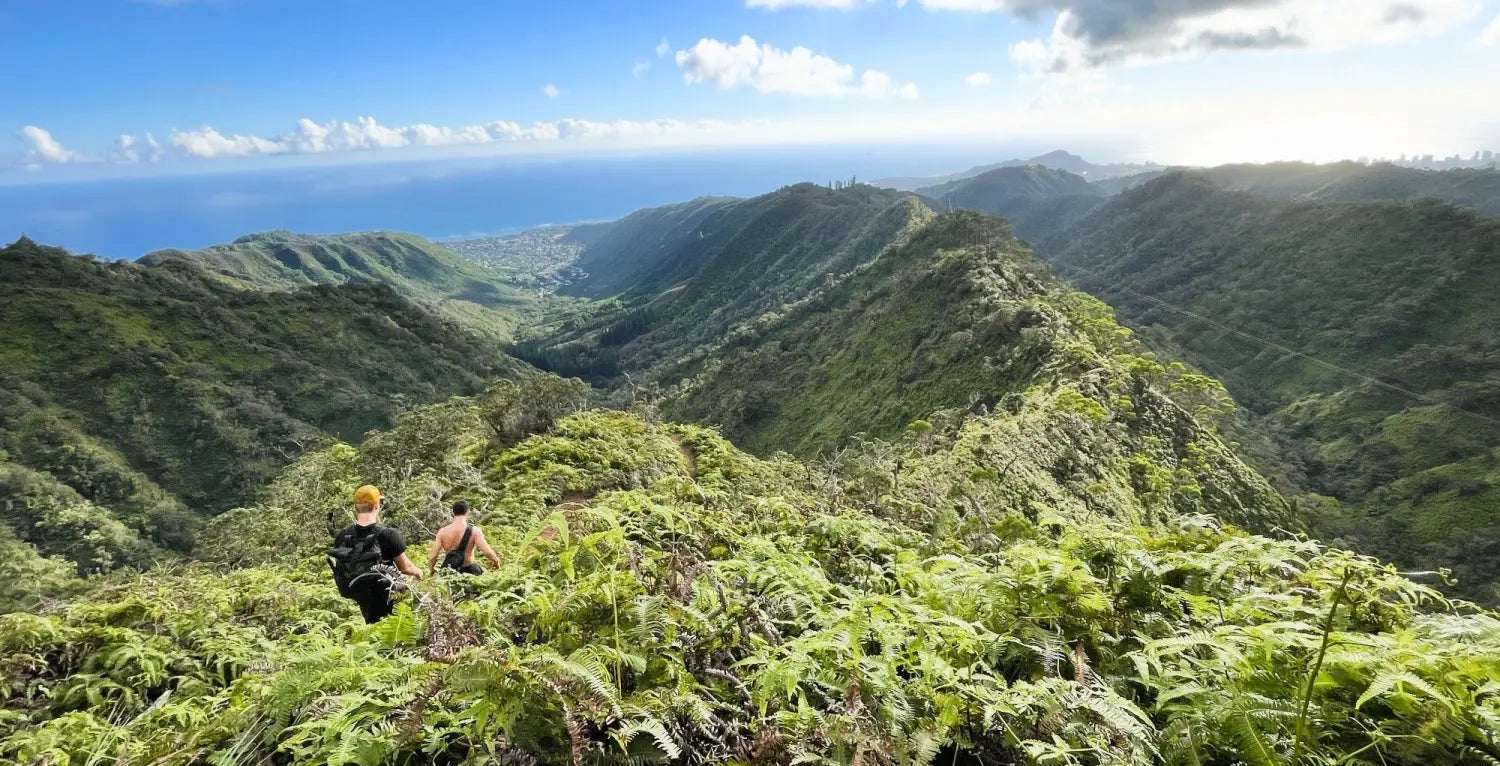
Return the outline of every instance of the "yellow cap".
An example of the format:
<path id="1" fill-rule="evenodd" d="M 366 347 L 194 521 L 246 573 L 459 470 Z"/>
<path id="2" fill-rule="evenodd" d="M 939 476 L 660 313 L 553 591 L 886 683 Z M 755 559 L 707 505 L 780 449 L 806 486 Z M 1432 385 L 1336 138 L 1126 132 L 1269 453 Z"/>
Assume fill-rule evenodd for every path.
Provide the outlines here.
<path id="1" fill-rule="evenodd" d="M 357 506 L 362 505 L 366 505 L 373 506 L 381 501 L 381 496 L 379 491 L 374 485 L 364 485 L 357 489 L 354 494 L 354 502 Z"/>

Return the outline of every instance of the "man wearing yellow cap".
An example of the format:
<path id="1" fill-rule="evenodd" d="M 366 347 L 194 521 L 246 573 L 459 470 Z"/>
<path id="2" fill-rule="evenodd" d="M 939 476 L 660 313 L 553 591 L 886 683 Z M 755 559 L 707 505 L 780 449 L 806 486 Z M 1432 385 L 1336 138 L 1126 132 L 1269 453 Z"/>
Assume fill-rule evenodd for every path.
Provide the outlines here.
<path id="1" fill-rule="evenodd" d="M 398 530 L 378 524 L 382 501 L 378 488 L 366 484 L 355 491 L 354 498 L 356 522 L 342 530 L 335 536 L 333 546 L 328 553 L 336 584 L 341 595 L 357 602 L 366 623 L 375 623 L 392 613 L 391 589 L 392 579 L 389 567 L 393 566 L 407 576 L 420 580 L 422 575 L 405 554 L 406 545 Z"/>

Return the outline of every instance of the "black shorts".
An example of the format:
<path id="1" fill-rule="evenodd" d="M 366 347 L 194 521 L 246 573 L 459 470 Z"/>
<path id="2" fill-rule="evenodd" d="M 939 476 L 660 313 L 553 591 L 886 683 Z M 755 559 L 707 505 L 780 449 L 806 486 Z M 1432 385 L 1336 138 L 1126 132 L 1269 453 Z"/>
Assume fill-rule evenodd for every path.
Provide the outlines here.
<path id="1" fill-rule="evenodd" d="M 393 613 L 394 607 L 388 584 L 382 579 L 366 583 L 357 583 L 351 587 L 349 597 L 356 602 L 366 623 L 371 624 L 378 622 Z"/>
<path id="2" fill-rule="evenodd" d="M 466 574 L 478 576 L 483 574 L 483 570 L 475 561 L 456 567 L 445 565 L 448 568 Z"/>

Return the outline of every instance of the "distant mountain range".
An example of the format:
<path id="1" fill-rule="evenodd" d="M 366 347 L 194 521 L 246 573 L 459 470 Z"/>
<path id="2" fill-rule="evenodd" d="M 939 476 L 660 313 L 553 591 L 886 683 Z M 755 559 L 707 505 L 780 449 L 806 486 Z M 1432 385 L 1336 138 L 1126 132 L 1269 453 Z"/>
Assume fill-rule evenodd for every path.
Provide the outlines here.
<path id="1" fill-rule="evenodd" d="M 1102 165 L 1092 163 L 1077 155 L 1061 150 L 1057 150 L 1027 159 L 1015 159 L 974 167 L 962 172 L 945 175 L 922 177 L 897 177 L 874 180 L 871 185 L 905 191 L 913 191 L 971 178 L 1001 168 L 1036 166 L 1063 171 L 1084 177 L 1090 181 L 1102 180 L 1134 175 L 1155 170 L 1163 167 L 1152 163 L 1125 163 Z"/>
<path id="2" fill-rule="evenodd" d="M 316 285 L 385 284 L 406 298 L 431 306 L 470 327 L 482 329 L 500 340 L 509 340 L 517 316 L 534 305 L 533 295 L 506 282 L 503 274 L 490 267 L 459 256 L 449 250 L 417 236 L 392 232 L 371 232 L 329 236 L 306 235 L 280 231 L 247 235 L 227 244 L 196 251 L 164 250 L 143 255 L 138 262 L 149 268 L 175 262 L 193 264 L 233 287 L 255 290 L 288 291 Z"/>
<path id="3" fill-rule="evenodd" d="M 934 411 L 1012 406 L 1033 387 L 1064 384 L 1047 369 L 1056 345 L 1074 343 L 1058 324 L 1085 322 L 1078 300 L 1030 263 L 1027 246 L 1119 312 L 1157 352 L 1220 376 L 1254 418 L 1243 451 L 1298 500 L 1300 517 L 1322 530 L 1419 566 L 1456 565 L 1476 596 L 1500 574 L 1500 542 L 1470 530 L 1493 523 L 1499 477 L 1488 462 L 1500 444 L 1491 393 L 1500 370 L 1493 362 L 1495 223 L 1481 214 L 1500 211 L 1500 172 L 1488 170 L 1427 171 L 1363 164 L 1230 166 L 1194 171 L 1155 169 L 1098 181 L 1045 163 L 1105 174 L 1075 155 L 1055 154 L 973 170 L 909 192 L 864 185 L 794 185 L 756 198 L 704 198 L 506 241 L 492 268 L 414 236 L 385 232 L 322 237 L 270 231 L 199 251 L 159 251 L 128 265 L 103 265 L 23 241 L 5 251 L 7 301 L 0 448 L 9 483 L 16 508 L 91 502 L 120 525 L 105 548 L 79 554 L 84 570 L 189 547 L 195 518 L 234 505 L 312 439 L 358 437 L 410 404 L 475 391 L 485 380 L 530 375 L 533 366 L 590 380 L 609 398 L 644 397 L 676 418 L 715 424 L 755 450 L 822 454 L 858 434 L 891 437 Z M 569 270 L 559 296 L 538 295 L 527 269 L 528 247 L 547 273 Z M 12 531 L 44 552 L 69 548 L 72 532 L 43 540 L 21 526 Z M 968 209 L 1005 221 L 949 216 Z M 1184 408 L 1206 407 L 1199 391 Z"/>
<path id="4" fill-rule="evenodd" d="M 259 234 L 222 247 L 108 264 L 22 240 L 0 252 L 0 761 L 22 763 L 947 763 L 1482 764 L 1500 759 L 1500 614 L 1444 597 L 1436 567 L 1452 567 L 1466 596 L 1500 604 L 1500 220 L 1483 215 L 1487 176 L 1344 173 L 1315 167 L 1164 172 L 1111 188 L 1057 168 L 1020 164 L 944 181 L 923 195 L 865 185 L 794 185 L 751 199 L 706 198 L 484 248 L 513 278 L 573 271 L 521 295 L 497 273 L 412 236 Z M 476 578 L 446 571 L 393 588 L 394 614 L 369 627 L 329 580 L 324 552 L 365 482 L 394 500 L 381 518 L 420 551 L 455 499 L 472 501 L 500 560 Z M 587 375 L 596 388 L 536 371 L 506 349 L 554 372 Z"/>
<path id="5" fill-rule="evenodd" d="M 930 211 L 974 210 L 1008 220 L 1013 232 L 1082 287 L 1108 302 L 1157 349 L 1222 377 L 1256 420 L 1244 448 L 1290 492 L 1316 492 L 1343 502 L 1343 510 L 1312 497 L 1298 501 L 1321 533 L 1346 538 L 1417 566 L 1456 565 L 1471 595 L 1488 598 L 1488 583 L 1500 578 L 1500 543 L 1467 530 L 1495 523 L 1488 487 L 1500 484 L 1481 463 L 1500 443 L 1485 394 L 1500 373 L 1492 369 L 1487 292 L 1497 282 L 1494 223 L 1475 214 L 1500 212 L 1500 171 L 1433 171 L 1350 162 L 1324 166 L 1298 163 L 1147 172 L 1094 182 L 1062 169 L 1012 163 L 918 190 Z M 854 364 L 847 384 L 828 376 L 859 331 L 829 326 L 827 296 L 872 257 L 877 262 L 922 227 L 896 192 L 804 186 L 753 200 L 705 200 L 639 212 L 621 221 L 579 230 L 585 278 L 569 288 L 577 294 L 619 300 L 614 307 L 530 340 L 522 355 L 540 365 L 616 386 L 622 373 L 667 385 L 686 380 L 667 410 L 677 417 L 716 423 L 756 449 L 822 450 L 861 430 L 888 433 L 913 412 L 963 398 L 942 393 L 949 382 L 978 375 L 937 364 L 930 380 L 912 366 L 900 387 L 858 405 L 881 377 Z M 1416 399 L 1320 365 L 1326 361 L 1414 392 Z M 860 230 L 884 232 L 849 250 L 849 237 Z M 899 225 L 864 228 L 887 209 Z M 819 329 L 797 336 L 789 316 Z M 1239 331 L 1275 344 L 1271 349 L 1245 341 Z M 1192 313 L 1168 311 L 1155 298 Z M 792 256 L 814 240 L 818 249 Z M 921 401 L 910 410 L 893 403 Z"/>

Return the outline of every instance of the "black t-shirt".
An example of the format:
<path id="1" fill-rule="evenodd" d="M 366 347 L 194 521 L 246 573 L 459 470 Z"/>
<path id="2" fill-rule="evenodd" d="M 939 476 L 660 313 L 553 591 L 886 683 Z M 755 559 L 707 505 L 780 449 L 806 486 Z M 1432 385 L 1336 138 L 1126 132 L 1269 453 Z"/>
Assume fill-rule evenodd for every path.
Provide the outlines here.
<path id="1" fill-rule="evenodd" d="M 378 534 L 383 563 L 393 564 L 398 557 L 404 553 L 406 546 L 404 540 L 398 531 L 392 527 L 374 524 L 370 525 L 362 525 L 355 523 L 340 531 L 335 542 L 336 546 L 346 539 L 358 539 L 367 537 L 373 534 Z"/>

